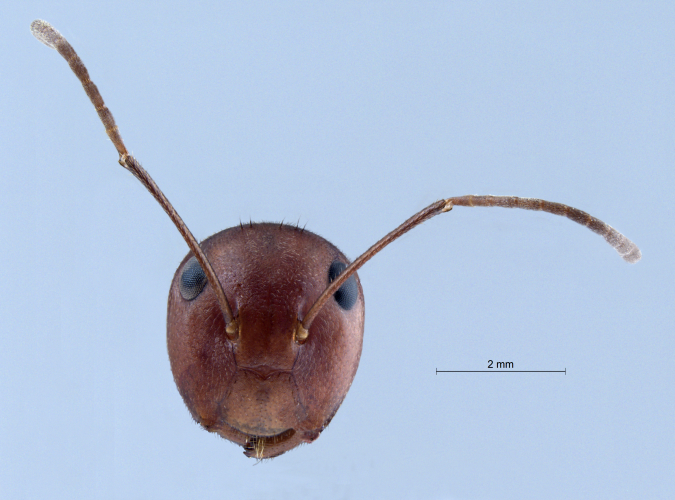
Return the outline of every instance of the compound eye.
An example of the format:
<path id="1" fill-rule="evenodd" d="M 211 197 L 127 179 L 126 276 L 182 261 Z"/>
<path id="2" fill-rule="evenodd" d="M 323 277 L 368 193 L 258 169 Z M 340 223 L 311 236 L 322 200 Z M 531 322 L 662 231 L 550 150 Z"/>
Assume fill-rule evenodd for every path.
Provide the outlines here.
<path id="1" fill-rule="evenodd" d="M 192 256 L 185 265 L 182 272 L 179 285 L 181 296 L 186 300 L 190 301 L 196 298 L 203 290 L 207 282 L 205 274 L 196 258 Z"/>
<path id="2" fill-rule="evenodd" d="M 346 280 L 334 295 L 335 300 L 341 308 L 347 311 L 353 308 L 358 298 L 358 287 L 354 274 Z M 334 261 L 329 268 L 328 277 L 328 282 L 331 283 L 346 269 L 347 265 L 339 261 Z"/>

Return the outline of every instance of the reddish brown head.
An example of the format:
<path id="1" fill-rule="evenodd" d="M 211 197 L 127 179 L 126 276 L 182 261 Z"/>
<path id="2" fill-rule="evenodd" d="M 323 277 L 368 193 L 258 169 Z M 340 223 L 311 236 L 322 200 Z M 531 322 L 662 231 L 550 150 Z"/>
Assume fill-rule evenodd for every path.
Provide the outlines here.
<path id="1" fill-rule="evenodd" d="M 265 223 L 227 229 L 205 240 L 201 245 L 218 276 L 238 324 L 238 332 L 231 336 L 226 333 L 224 319 L 216 297 L 192 254 L 187 255 L 175 273 L 169 296 L 167 330 L 168 350 L 175 382 L 193 418 L 205 428 L 245 447 L 247 456 L 274 457 L 305 442 L 313 442 L 328 424 L 346 395 L 358 367 L 363 340 L 364 302 L 361 286 L 356 274 L 346 281 L 312 322 L 307 339 L 302 343 L 296 339 L 297 325 L 332 280 L 349 262 L 335 246 L 315 234 L 291 226 Z"/>
<path id="2" fill-rule="evenodd" d="M 637 246 L 614 228 L 585 212 L 563 204 L 538 199 L 507 196 L 458 196 L 432 203 L 376 242 L 351 264 L 337 248 L 319 236 L 294 227 L 272 224 L 252 224 L 223 231 L 199 244 L 149 174 L 127 150 L 113 118 L 79 56 L 61 34 L 45 21 L 35 20 L 30 28 L 38 40 L 59 52 L 66 59 L 85 89 L 119 154 L 119 162 L 149 190 L 175 224 L 191 250 L 175 273 L 169 297 L 167 336 L 172 371 L 179 390 L 193 417 L 205 428 L 245 447 L 247 456 L 274 457 L 304 442 L 313 442 L 330 421 L 346 395 L 357 369 L 362 345 L 364 318 L 364 299 L 356 271 L 385 246 L 423 222 L 456 206 L 502 207 L 544 211 L 569 218 L 603 236 L 627 262 L 636 263 L 642 256 Z"/>

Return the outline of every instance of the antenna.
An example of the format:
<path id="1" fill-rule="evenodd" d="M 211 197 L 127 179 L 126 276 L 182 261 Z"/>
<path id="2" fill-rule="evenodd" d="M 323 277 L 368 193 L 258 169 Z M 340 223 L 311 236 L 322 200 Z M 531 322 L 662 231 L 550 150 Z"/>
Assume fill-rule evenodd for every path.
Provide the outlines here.
<path id="1" fill-rule="evenodd" d="M 601 235 L 621 256 L 624 260 L 630 263 L 635 263 L 641 259 L 641 253 L 639 249 L 633 242 L 610 226 L 602 221 L 581 210 L 559 203 L 533 198 L 522 198 L 513 196 L 467 195 L 437 201 L 411 217 L 398 227 L 386 235 L 350 264 L 336 279 L 332 281 L 313 305 L 299 326 L 295 337 L 300 341 L 304 341 L 307 337 L 310 326 L 315 317 L 326 302 L 350 276 L 381 250 L 396 239 L 423 222 L 439 214 L 450 211 L 455 206 L 482 207 L 499 207 L 541 211 L 565 217 L 577 223 L 585 226 L 594 232 Z"/>
<path id="2" fill-rule="evenodd" d="M 119 163 L 133 174 L 148 190 L 158 202 L 174 223 L 198 261 L 215 293 L 226 322 L 226 331 L 232 340 L 236 340 L 238 328 L 225 294 L 215 272 L 206 256 L 190 231 L 166 197 L 151 177 L 135 158 L 128 153 L 111 112 L 106 106 L 98 89 L 91 80 L 88 72 L 83 62 L 66 39 L 46 21 L 36 20 L 31 23 L 31 32 L 39 41 L 56 50 L 66 61 L 82 84 L 85 92 L 92 102 L 105 128 L 106 132 L 120 155 Z"/>

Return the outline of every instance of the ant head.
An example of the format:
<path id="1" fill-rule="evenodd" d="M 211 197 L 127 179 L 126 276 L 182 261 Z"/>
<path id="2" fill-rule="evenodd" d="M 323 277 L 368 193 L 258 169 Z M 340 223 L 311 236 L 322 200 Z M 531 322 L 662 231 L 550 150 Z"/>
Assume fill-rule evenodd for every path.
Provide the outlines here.
<path id="1" fill-rule="evenodd" d="M 293 226 L 266 223 L 241 226 L 227 229 L 202 242 L 201 246 L 217 275 L 236 319 L 236 331 L 228 334 L 219 303 L 197 260 L 189 253 L 175 272 L 169 295 L 167 330 L 168 350 L 175 382 L 194 419 L 207 429 L 243 446 L 247 455 L 269 458 L 278 455 L 304 442 L 312 442 L 327 425 L 346 395 L 358 367 L 362 346 L 364 319 L 364 302 L 362 289 L 356 274 L 352 274 L 322 308 L 309 328 L 309 335 L 301 340 L 297 335 L 299 323 L 329 284 L 347 267 L 348 260 L 336 247 L 321 237 Z"/>
<path id="2" fill-rule="evenodd" d="M 175 273 L 169 296 L 167 336 L 172 371 L 179 390 L 194 419 L 209 430 L 245 447 L 246 455 L 264 458 L 276 456 L 303 443 L 315 440 L 333 417 L 349 388 L 357 368 L 361 352 L 364 321 L 364 299 L 356 271 L 389 243 L 428 219 L 451 210 L 455 206 L 516 208 L 543 211 L 569 218 L 602 236 L 627 262 L 636 263 L 642 255 L 634 243 L 607 224 L 579 209 L 539 199 L 508 196 L 459 196 L 432 203 L 375 243 L 351 264 L 337 248 L 319 236 L 288 225 L 256 224 L 227 229 L 199 244 L 147 172 L 127 150 L 113 118 L 79 56 L 61 34 L 45 21 L 35 20 L 30 28 L 38 40 L 61 53 L 82 83 L 120 157 L 119 162 L 149 190 L 175 224 L 191 250 Z"/>

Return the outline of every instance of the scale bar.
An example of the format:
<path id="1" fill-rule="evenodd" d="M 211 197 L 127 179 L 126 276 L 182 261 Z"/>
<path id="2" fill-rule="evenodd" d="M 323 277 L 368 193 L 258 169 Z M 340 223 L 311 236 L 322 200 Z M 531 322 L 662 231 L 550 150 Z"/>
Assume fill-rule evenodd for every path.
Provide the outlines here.
<path id="1" fill-rule="evenodd" d="M 566 376 L 566 368 L 563 370 L 508 370 L 510 369 L 502 370 L 440 370 L 436 369 L 436 374 L 441 373 L 564 373 Z"/>

